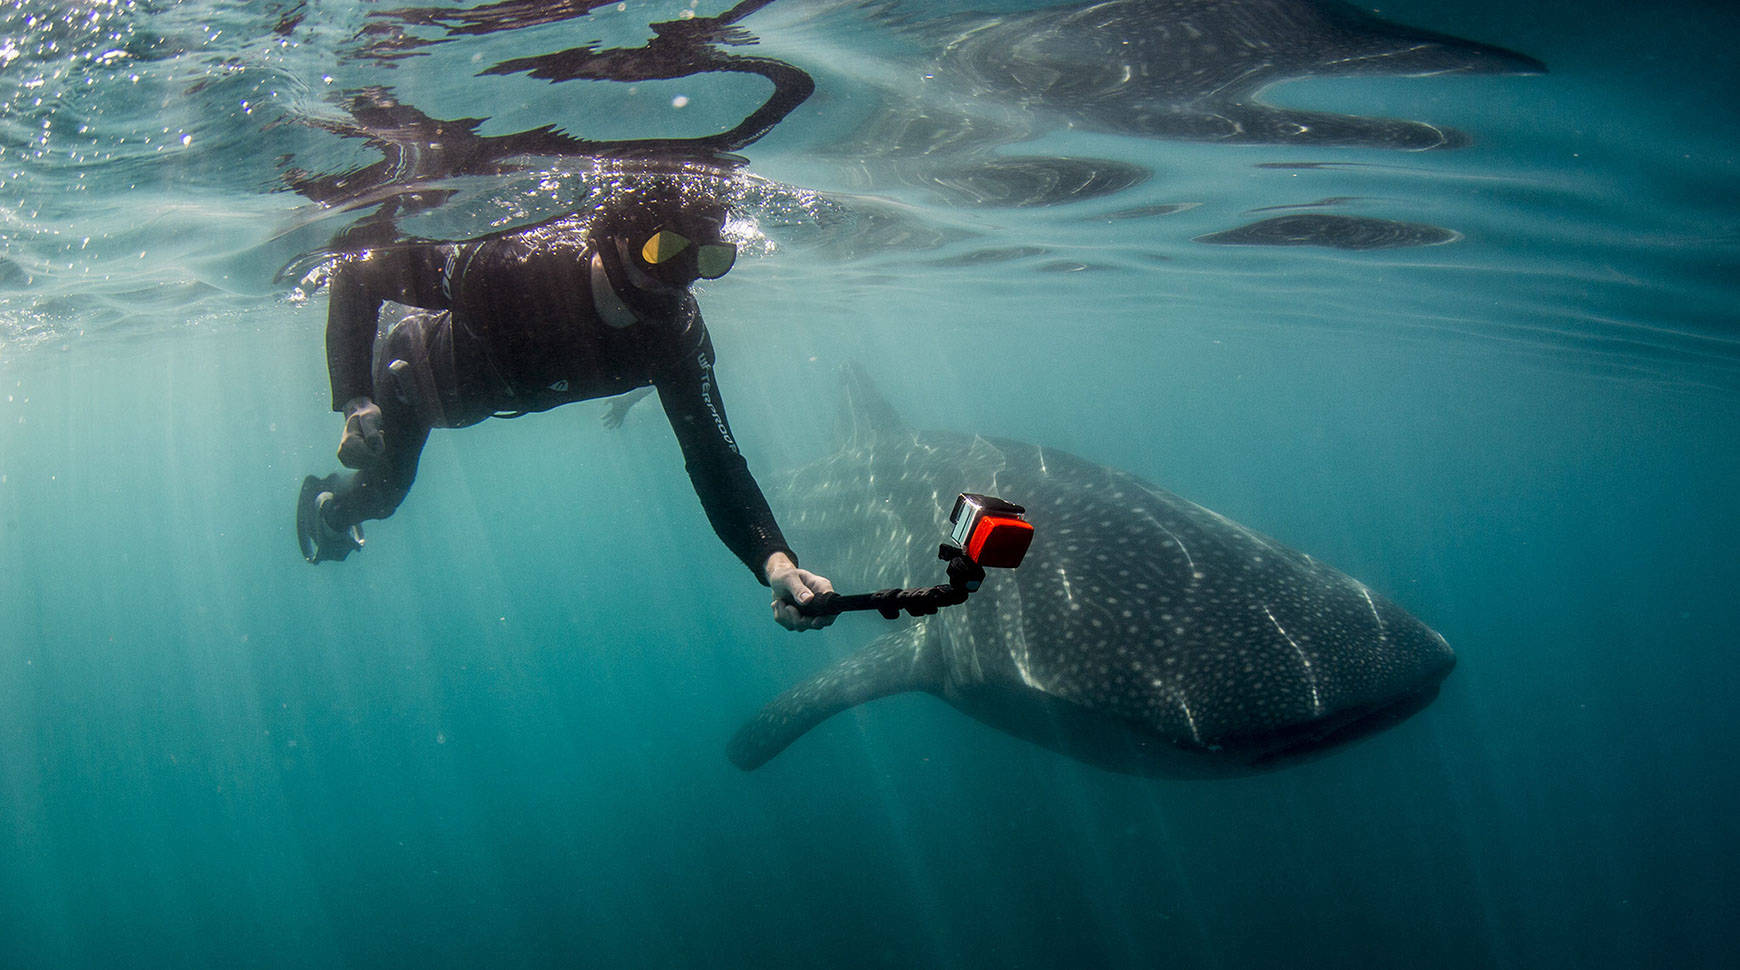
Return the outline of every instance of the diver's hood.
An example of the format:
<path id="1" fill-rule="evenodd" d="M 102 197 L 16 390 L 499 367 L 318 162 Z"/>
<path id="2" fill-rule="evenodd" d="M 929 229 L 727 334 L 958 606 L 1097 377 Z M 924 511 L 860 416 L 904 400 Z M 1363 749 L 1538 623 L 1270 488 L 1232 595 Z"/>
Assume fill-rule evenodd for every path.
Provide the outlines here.
<path id="1" fill-rule="evenodd" d="M 617 298 L 642 322 L 654 322 L 673 319 L 679 315 L 688 294 L 686 286 L 679 287 L 673 286 L 665 291 L 649 290 L 635 285 L 630 278 L 618 245 L 613 240 L 597 248 L 608 281 Z"/>

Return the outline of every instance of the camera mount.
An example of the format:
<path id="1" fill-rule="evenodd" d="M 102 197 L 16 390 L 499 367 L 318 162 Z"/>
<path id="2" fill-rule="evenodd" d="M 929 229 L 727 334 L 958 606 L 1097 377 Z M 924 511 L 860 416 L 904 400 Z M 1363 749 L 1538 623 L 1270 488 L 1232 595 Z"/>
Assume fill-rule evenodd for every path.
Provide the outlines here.
<path id="1" fill-rule="evenodd" d="M 835 615 L 846 612 L 875 610 L 888 620 L 898 618 L 902 610 L 915 617 L 932 615 L 943 607 L 962 604 L 986 579 L 985 567 L 1016 568 L 1024 556 L 1035 533 L 1021 506 L 975 493 L 961 493 L 950 515 L 952 542 L 939 546 L 938 558 L 947 562 L 948 583 L 919 588 L 894 588 L 859 594 L 823 593 L 796 607 L 801 615 L 813 617 Z"/>

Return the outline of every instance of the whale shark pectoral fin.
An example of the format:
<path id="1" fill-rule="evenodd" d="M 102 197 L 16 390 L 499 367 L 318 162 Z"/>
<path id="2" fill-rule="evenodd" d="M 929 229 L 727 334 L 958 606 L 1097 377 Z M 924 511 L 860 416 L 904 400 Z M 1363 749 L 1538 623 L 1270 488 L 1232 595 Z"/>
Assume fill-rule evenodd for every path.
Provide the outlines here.
<path id="1" fill-rule="evenodd" d="M 926 623 L 917 623 L 878 638 L 864 649 L 778 696 L 736 732 L 726 748 L 731 763 L 746 771 L 760 767 L 816 725 L 839 712 L 877 698 L 912 691 L 940 692 L 942 685 L 942 669 L 925 636 Z"/>

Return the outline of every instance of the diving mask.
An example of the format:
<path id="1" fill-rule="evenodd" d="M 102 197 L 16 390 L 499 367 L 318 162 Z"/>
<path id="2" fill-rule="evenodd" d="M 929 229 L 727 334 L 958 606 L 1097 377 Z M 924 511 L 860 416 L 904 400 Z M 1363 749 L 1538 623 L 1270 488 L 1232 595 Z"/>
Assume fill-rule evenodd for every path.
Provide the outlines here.
<path id="1" fill-rule="evenodd" d="M 650 267 L 668 266 L 693 250 L 695 274 L 700 278 L 711 280 L 720 278 L 733 267 L 737 253 L 737 245 L 726 242 L 712 242 L 696 244 L 687 237 L 668 228 L 660 228 L 652 233 L 638 250 L 641 259 Z"/>

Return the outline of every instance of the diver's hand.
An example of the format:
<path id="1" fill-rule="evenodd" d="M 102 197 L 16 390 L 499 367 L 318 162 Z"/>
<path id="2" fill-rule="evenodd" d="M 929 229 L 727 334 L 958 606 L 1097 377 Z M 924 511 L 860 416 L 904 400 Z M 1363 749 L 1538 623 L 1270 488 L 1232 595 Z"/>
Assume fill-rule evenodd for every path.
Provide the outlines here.
<path id="1" fill-rule="evenodd" d="M 823 628 L 832 624 L 837 616 L 808 617 L 799 613 L 794 603 L 805 603 L 818 594 L 833 591 L 832 583 L 827 578 L 797 567 L 785 553 L 781 552 L 770 556 L 764 567 L 764 574 L 773 593 L 772 607 L 775 621 L 788 630 L 801 631 Z"/>
<path id="2" fill-rule="evenodd" d="M 635 389 L 618 396 L 611 401 L 609 408 L 601 421 L 607 429 L 616 429 L 622 426 L 628 413 L 636 403 L 652 392 L 653 388 L 649 386 Z"/>
<path id="3" fill-rule="evenodd" d="M 385 440 L 381 429 L 382 417 L 380 409 L 368 396 L 359 396 L 348 401 L 344 408 L 346 421 L 337 456 L 343 466 L 354 469 L 366 468 L 381 461 L 385 454 Z"/>

